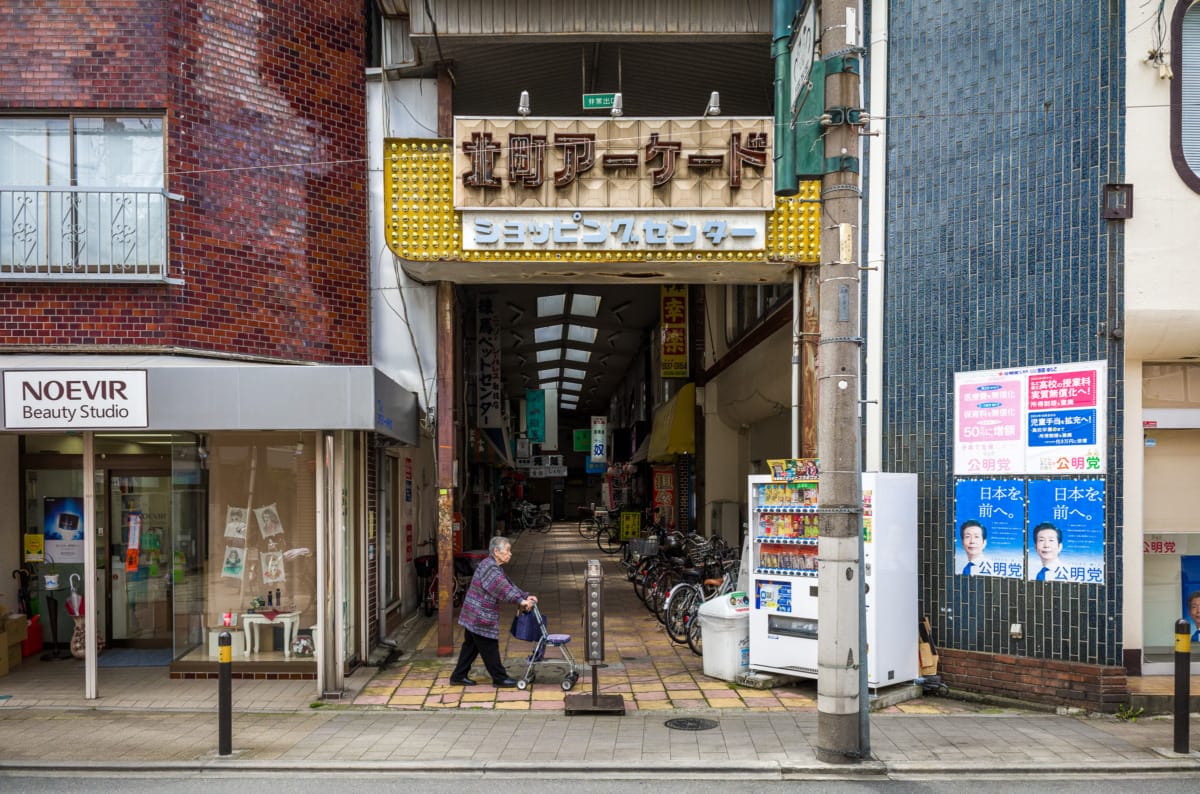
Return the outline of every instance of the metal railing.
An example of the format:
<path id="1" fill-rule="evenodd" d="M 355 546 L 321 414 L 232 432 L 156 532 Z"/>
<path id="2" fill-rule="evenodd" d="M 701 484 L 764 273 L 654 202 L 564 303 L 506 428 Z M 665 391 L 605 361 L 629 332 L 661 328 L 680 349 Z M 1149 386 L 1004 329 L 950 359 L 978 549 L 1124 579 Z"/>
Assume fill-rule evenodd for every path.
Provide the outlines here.
<path id="1" fill-rule="evenodd" d="M 163 281 L 167 280 L 167 199 L 175 198 L 160 188 L 125 188 L 117 190 L 87 187 L 4 187 L 0 187 L 0 281 L 40 280 L 59 281 Z"/>

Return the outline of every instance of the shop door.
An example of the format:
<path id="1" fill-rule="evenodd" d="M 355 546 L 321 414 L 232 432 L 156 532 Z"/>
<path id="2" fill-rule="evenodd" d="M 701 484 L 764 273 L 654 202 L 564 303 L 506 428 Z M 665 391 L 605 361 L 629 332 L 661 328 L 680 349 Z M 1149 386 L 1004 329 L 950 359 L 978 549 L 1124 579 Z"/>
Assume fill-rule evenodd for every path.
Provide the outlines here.
<path id="1" fill-rule="evenodd" d="M 118 647 L 162 648 L 172 646 L 172 602 L 171 551 L 173 547 L 171 471 L 164 470 L 140 472 L 109 472 L 107 492 L 110 532 L 108 549 L 109 581 L 106 635 L 109 644 Z"/>

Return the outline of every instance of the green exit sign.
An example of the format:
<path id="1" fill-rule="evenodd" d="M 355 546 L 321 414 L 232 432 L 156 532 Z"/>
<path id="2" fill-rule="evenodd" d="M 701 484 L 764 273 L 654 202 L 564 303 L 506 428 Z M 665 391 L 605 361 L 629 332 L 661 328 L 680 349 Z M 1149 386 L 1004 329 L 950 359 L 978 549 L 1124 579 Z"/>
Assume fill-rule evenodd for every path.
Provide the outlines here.
<path id="1" fill-rule="evenodd" d="M 583 110 L 596 109 L 610 109 L 613 107 L 616 95 L 615 93 L 599 93 L 595 94 L 583 94 Z"/>

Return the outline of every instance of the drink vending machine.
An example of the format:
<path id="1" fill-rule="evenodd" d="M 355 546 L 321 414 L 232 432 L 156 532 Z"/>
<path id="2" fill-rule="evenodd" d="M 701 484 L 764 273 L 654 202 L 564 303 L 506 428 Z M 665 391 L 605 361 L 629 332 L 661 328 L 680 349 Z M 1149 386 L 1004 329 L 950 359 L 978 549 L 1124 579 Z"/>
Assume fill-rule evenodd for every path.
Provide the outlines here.
<path id="1" fill-rule="evenodd" d="M 749 476 L 749 517 L 751 557 L 750 669 L 816 679 L 819 626 L 818 608 L 820 527 L 817 460 L 806 459 L 772 463 L 773 474 Z M 918 677 L 918 636 L 916 518 L 916 474 L 864 473 L 862 484 L 863 508 L 863 557 L 865 588 L 868 685 L 875 688 L 910 681 Z"/>

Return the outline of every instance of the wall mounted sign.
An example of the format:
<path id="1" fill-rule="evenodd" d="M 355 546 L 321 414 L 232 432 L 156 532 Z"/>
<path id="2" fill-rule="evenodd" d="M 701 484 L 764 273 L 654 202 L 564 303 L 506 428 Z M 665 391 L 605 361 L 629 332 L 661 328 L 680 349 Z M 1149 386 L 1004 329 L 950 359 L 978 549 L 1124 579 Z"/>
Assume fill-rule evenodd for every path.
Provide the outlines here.
<path id="1" fill-rule="evenodd" d="M 470 118 L 455 118 L 455 182 L 454 205 L 456 209 L 645 208 L 769 210 L 775 208 L 770 139 L 774 121 L 768 118 L 672 119 Z"/>
<path id="2" fill-rule="evenodd" d="M 607 418 L 603 416 L 593 416 L 591 419 L 591 436 L 592 442 L 590 455 L 593 462 L 607 462 L 606 453 Z"/>
<path id="3" fill-rule="evenodd" d="M 50 429 L 143 428 L 148 426 L 147 374 L 145 370 L 78 370 L 74 371 L 5 371 L 3 379 L 4 399 L 4 420 L 6 429 Z"/>
<path id="4" fill-rule="evenodd" d="M 967 475 L 1026 474 L 1103 474 L 1106 467 L 1107 434 L 1106 413 L 1106 362 L 1102 360 L 1011 369 L 955 373 L 954 474 Z"/>

